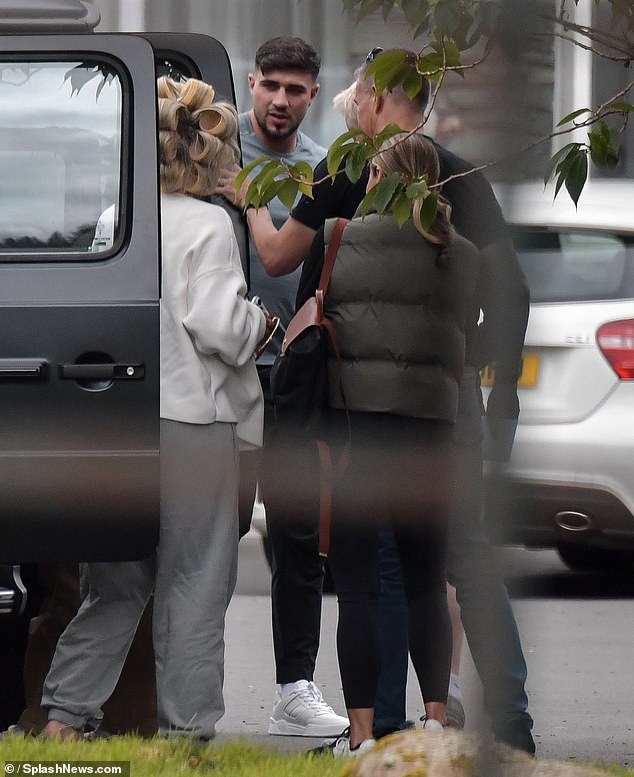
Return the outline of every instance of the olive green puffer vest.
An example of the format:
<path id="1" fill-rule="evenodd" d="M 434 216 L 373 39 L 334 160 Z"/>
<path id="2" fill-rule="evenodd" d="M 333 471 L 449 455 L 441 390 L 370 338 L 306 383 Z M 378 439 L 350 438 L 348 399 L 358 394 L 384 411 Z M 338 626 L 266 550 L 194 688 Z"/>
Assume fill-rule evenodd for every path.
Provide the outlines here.
<path id="1" fill-rule="evenodd" d="M 326 315 L 334 323 L 342 354 L 341 375 L 348 407 L 352 411 L 379 412 L 419 418 L 454 421 L 457 413 L 458 386 L 464 362 L 464 325 L 468 303 L 472 296 L 479 253 L 473 245 L 455 233 L 448 262 L 442 266 L 437 265 L 438 247 L 425 240 L 410 221 L 400 228 L 392 217 L 380 220 L 374 213 L 364 220 L 354 219 L 345 227 L 325 302 Z M 333 355 L 329 362 L 330 402 L 333 408 L 342 408 L 337 363 Z M 325 239 L 327 244 L 335 219 L 326 222 Z"/>

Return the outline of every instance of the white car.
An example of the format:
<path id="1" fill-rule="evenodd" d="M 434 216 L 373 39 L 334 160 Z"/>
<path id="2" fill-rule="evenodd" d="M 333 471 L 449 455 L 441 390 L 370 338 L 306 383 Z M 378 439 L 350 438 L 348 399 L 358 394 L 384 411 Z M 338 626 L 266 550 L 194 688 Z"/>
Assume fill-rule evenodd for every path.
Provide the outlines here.
<path id="1" fill-rule="evenodd" d="M 513 228 L 517 251 L 531 290 L 531 307 L 525 342 L 523 369 L 519 384 L 520 416 L 510 462 L 491 471 L 487 518 L 496 538 L 533 547 L 556 547 L 567 564 L 574 568 L 622 568 L 634 562 L 634 181 L 605 180 L 587 183 L 576 208 L 564 189 L 553 203 L 553 189 L 531 184 L 496 190 L 507 219 Z"/>

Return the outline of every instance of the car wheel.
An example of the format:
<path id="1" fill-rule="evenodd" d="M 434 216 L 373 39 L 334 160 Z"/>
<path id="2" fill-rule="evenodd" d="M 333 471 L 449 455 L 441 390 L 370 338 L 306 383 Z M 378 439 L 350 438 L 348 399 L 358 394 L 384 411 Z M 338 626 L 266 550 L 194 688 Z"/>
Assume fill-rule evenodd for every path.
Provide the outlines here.
<path id="1" fill-rule="evenodd" d="M 624 551 L 592 547 L 584 545 L 561 543 L 557 549 L 561 558 L 570 569 L 577 571 L 597 571 L 615 574 L 630 572 L 634 569 L 634 551 Z"/>

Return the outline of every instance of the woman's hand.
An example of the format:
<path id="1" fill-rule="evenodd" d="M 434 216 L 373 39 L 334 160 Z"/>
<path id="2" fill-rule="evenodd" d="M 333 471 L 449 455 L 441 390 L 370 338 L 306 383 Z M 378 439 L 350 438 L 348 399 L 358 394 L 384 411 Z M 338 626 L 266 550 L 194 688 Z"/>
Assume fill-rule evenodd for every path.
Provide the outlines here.
<path id="1" fill-rule="evenodd" d="M 226 198 L 232 204 L 241 210 L 245 209 L 245 202 L 246 192 L 250 184 L 250 179 L 247 177 L 237 193 L 235 189 L 235 184 L 236 178 L 243 168 L 236 164 L 230 168 L 223 170 L 220 175 L 218 181 L 214 194 L 220 195 Z"/>

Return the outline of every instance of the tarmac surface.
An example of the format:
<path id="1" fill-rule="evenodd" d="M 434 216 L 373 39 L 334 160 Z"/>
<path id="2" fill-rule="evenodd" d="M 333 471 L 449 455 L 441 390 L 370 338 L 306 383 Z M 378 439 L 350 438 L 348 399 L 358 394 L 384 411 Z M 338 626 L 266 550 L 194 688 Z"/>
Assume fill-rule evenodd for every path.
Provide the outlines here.
<path id="1" fill-rule="evenodd" d="M 538 757 L 634 766 L 634 584 L 617 584 L 597 576 L 574 574 L 567 570 L 553 551 L 501 550 L 501 563 L 511 593 L 529 669 L 528 689 Z M 274 737 L 267 735 L 268 719 L 275 695 L 274 670 L 270 619 L 269 574 L 259 538 L 253 531 L 241 542 L 238 585 L 227 615 L 225 697 L 227 711 L 219 726 L 220 739 L 245 736 L 253 742 L 286 750 L 306 750 L 322 741 L 299 737 Z M 327 701 L 341 714 L 345 714 L 335 650 L 336 600 L 331 594 L 324 597 L 322 617 L 322 637 L 315 678 Z M 481 710 L 479 681 L 466 645 L 461 663 L 461 684 L 467 716 L 466 730 L 477 730 L 486 723 Z M 411 670 L 408 688 L 408 716 L 416 720 L 422 713 L 422 702 Z"/>

